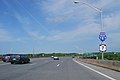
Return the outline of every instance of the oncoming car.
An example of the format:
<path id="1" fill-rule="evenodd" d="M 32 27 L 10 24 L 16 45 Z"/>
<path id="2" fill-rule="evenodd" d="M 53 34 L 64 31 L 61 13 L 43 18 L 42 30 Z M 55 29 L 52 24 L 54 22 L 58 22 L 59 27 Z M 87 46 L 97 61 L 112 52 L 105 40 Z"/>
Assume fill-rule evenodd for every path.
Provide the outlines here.
<path id="1" fill-rule="evenodd" d="M 51 56 L 51 58 L 54 58 L 54 56 Z"/>
<path id="2" fill-rule="evenodd" d="M 54 60 L 59 60 L 59 57 L 53 57 Z"/>

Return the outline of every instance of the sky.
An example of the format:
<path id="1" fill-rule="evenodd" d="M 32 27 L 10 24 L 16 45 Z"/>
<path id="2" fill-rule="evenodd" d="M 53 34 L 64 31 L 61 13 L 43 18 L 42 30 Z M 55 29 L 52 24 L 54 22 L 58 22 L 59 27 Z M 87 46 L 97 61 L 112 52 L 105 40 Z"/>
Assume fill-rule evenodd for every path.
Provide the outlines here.
<path id="1" fill-rule="evenodd" d="M 40 53 L 44 52 L 48 53 L 55 52 L 66 52 L 64 53 L 75 52 L 79 53 L 86 52 L 98 52 L 99 50 L 99 45 L 101 42 L 99 39 L 99 33 L 101 32 L 106 32 L 107 38 L 104 43 L 107 45 L 107 52 L 111 51 L 116 52 L 120 51 L 120 0 L 78 0 L 79 2 L 80 3 L 76 4 L 75 5 L 74 0 L 0 0 L 0 54 L 5 53 L 31 53 L 35 50 L 35 53 Z M 103 27 L 101 25 L 101 23 L 100 12 L 96 11 L 95 9 L 83 3 L 86 3 L 97 8 L 97 9 L 101 9 L 103 14 L 102 19 L 103 23 Z"/>

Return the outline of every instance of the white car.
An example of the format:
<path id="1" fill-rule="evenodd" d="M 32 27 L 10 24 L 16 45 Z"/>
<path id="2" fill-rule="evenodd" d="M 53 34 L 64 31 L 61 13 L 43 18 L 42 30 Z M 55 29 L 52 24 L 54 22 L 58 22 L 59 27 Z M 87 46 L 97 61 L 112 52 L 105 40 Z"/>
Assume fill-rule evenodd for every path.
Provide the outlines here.
<path id="1" fill-rule="evenodd" d="M 54 60 L 59 60 L 59 57 L 53 57 Z"/>
<path id="2" fill-rule="evenodd" d="M 51 58 L 54 58 L 54 56 L 51 56 Z"/>

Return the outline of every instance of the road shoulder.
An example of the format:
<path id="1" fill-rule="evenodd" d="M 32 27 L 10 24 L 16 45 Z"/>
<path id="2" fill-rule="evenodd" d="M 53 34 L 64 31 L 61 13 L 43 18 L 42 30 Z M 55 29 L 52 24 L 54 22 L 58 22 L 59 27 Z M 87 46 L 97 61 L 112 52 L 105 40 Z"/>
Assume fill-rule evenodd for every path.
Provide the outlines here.
<path id="1" fill-rule="evenodd" d="M 114 79 L 119 80 L 120 78 L 119 74 L 120 76 L 120 72 L 109 69 L 98 66 L 90 64 L 80 61 L 79 61 L 75 59 L 74 60 L 74 61 L 78 61 L 77 62 L 85 65 L 89 67 L 98 71 L 111 77 Z M 111 80 L 112 80 L 112 79 L 111 78 Z"/>

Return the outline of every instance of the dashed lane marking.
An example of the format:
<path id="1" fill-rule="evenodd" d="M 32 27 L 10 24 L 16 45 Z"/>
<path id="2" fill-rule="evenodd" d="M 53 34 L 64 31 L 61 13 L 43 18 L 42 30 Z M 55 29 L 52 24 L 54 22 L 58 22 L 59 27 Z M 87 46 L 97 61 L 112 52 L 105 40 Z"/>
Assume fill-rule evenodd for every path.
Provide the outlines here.
<path id="1" fill-rule="evenodd" d="M 57 67 L 61 66 L 59 65 L 61 64 L 57 64 Z"/>

